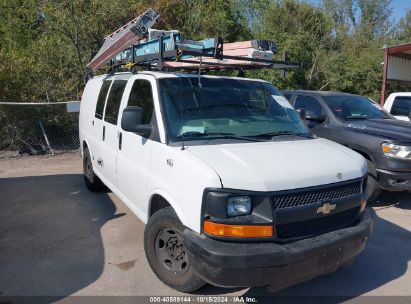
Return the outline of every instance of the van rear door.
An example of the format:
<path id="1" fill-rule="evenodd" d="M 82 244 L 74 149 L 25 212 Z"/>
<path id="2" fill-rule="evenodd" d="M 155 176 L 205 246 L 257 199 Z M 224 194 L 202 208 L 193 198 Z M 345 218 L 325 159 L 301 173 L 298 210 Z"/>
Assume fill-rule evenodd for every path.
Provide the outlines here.
<path id="1" fill-rule="evenodd" d="M 123 94 L 128 81 L 129 76 L 123 75 L 114 76 L 109 92 L 107 96 L 101 128 L 101 146 L 99 156 L 97 160 L 98 168 L 106 182 L 111 189 L 116 188 L 117 178 L 116 165 L 119 139 L 118 132 L 119 116 L 120 106 Z"/>
<path id="2" fill-rule="evenodd" d="M 90 147 L 90 151 L 92 154 L 92 159 L 94 171 L 101 177 L 102 173 L 102 169 L 103 163 L 101 154 L 102 152 L 103 139 L 105 135 L 103 127 L 103 122 L 104 110 L 108 94 L 111 86 L 113 82 L 113 77 L 108 77 L 102 81 L 102 84 L 98 96 L 95 109 L 94 117 L 91 122 L 91 133 L 88 137 Z"/>

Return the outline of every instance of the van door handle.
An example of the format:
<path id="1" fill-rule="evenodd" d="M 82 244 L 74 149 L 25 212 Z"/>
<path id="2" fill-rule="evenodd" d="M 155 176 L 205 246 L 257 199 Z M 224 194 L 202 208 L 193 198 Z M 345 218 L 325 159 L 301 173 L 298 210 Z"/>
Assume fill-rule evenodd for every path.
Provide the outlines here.
<path id="1" fill-rule="evenodd" d="M 103 126 L 102 140 L 104 141 L 105 139 L 105 126 Z"/>
<path id="2" fill-rule="evenodd" d="M 121 150 L 122 146 L 122 132 L 119 132 L 119 150 Z"/>
<path id="3" fill-rule="evenodd" d="M 97 164 L 101 166 L 103 165 L 103 161 L 102 158 L 98 158 L 97 160 Z"/>

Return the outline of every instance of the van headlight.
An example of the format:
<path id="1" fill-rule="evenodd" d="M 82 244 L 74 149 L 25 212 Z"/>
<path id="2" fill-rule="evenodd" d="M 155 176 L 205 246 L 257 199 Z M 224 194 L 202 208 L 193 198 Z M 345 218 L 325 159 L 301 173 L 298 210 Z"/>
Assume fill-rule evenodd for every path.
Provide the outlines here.
<path id="1" fill-rule="evenodd" d="M 251 197 L 249 196 L 233 196 L 228 198 L 227 203 L 227 215 L 229 216 L 233 216 L 246 215 L 251 213 Z"/>
<path id="2" fill-rule="evenodd" d="M 274 218 L 271 194 L 237 190 L 225 189 L 206 188 L 203 194 L 202 221 L 202 228 L 200 232 L 212 237 L 229 237 L 231 241 L 235 239 L 254 238 L 273 238 L 275 235 Z"/>
<path id="3" fill-rule="evenodd" d="M 382 143 L 381 146 L 382 151 L 385 156 L 393 158 L 407 159 L 411 159 L 411 146 L 399 145 L 391 143 Z"/>

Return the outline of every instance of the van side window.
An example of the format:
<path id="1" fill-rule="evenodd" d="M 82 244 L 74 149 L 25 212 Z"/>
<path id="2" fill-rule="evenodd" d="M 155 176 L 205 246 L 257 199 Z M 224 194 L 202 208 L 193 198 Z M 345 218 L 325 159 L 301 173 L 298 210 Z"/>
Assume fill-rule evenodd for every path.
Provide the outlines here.
<path id="1" fill-rule="evenodd" d="M 142 124 L 150 124 L 154 107 L 153 103 L 153 99 L 151 83 L 149 81 L 141 79 L 136 79 L 132 87 L 128 102 L 128 106 L 140 106 L 143 110 Z"/>
<path id="2" fill-rule="evenodd" d="M 397 96 L 394 101 L 391 109 L 391 113 L 392 115 L 405 116 L 409 116 L 409 113 L 411 109 L 411 99 L 410 97 L 402 96 Z"/>
<path id="3" fill-rule="evenodd" d="M 103 118 L 104 107 L 108 91 L 110 87 L 112 80 L 104 80 L 98 96 L 96 108 L 95 115 L 96 118 L 101 119 Z"/>
<path id="4" fill-rule="evenodd" d="M 308 115 L 312 115 L 315 114 L 316 116 L 323 115 L 325 114 L 321 105 L 315 98 L 308 96 L 298 95 L 295 102 L 294 107 L 296 110 L 299 109 L 305 109 Z"/>
<path id="5" fill-rule="evenodd" d="M 127 80 L 115 80 L 111 88 L 108 96 L 107 101 L 105 112 L 104 120 L 112 124 L 117 124 L 118 115 L 119 113 L 119 109 L 122 97 L 125 87 L 127 83 Z"/>

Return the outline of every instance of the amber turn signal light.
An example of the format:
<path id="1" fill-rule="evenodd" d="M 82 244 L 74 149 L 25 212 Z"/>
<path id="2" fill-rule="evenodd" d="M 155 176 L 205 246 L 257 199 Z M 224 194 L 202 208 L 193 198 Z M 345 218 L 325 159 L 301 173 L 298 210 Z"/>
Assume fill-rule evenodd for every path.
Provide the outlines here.
<path id="1" fill-rule="evenodd" d="M 233 237 L 247 238 L 268 237 L 272 237 L 274 233 L 273 226 L 261 226 L 233 225 L 229 225 L 216 223 L 209 221 L 204 221 L 204 232 L 210 235 L 218 236 Z"/>

